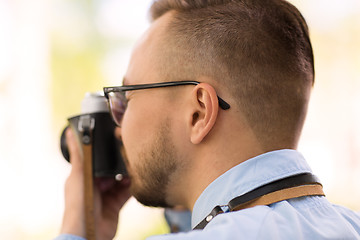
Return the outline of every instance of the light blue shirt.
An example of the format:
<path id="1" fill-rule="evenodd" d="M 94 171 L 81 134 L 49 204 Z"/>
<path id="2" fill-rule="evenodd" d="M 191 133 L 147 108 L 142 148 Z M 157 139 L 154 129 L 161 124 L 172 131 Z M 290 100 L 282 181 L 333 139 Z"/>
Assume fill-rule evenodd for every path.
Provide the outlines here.
<path id="1" fill-rule="evenodd" d="M 325 197 L 312 196 L 296 198 L 272 204 L 268 206 L 258 206 L 240 211 L 223 213 L 217 216 L 202 230 L 196 230 L 186 233 L 171 234 L 151 237 L 148 240 L 152 240 L 223 239 L 315 239 L 360 239 L 360 214 L 343 207 L 329 203 Z M 301 154 L 294 150 L 280 150 L 267 153 L 248 160 L 227 171 L 208 186 L 203 192 L 195 203 L 192 215 L 192 226 L 194 227 L 208 215 L 216 205 L 225 205 L 232 199 L 256 188 L 276 180 L 301 173 L 308 173 L 312 171 Z M 71 239 L 60 236 L 56 240 L 69 240 Z M 82 238 L 72 238 L 71 240 L 82 240 Z"/>

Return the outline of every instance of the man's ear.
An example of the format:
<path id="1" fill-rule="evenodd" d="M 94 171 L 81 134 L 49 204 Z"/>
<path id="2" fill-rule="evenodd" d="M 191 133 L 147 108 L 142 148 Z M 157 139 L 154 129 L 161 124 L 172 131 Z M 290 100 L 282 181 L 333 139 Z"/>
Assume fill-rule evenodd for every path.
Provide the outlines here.
<path id="1" fill-rule="evenodd" d="M 190 139 L 193 144 L 198 144 L 202 142 L 205 137 L 209 134 L 215 123 L 217 118 L 219 107 L 218 99 L 216 92 L 212 86 L 206 83 L 199 83 L 193 90 L 191 98 L 192 111 L 191 120 L 191 139 Z"/>

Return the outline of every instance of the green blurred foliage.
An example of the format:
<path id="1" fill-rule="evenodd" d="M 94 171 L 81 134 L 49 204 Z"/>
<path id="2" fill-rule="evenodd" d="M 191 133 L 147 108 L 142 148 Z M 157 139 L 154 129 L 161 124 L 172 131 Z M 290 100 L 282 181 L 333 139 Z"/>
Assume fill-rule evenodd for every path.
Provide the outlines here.
<path id="1" fill-rule="evenodd" d="M 86 92 L 93 91 L 100 91 L 104 85 L 104 78 L 101 73 L 100 64 L 101 57 L 103 53 L 100 47 L 93 46 L 89 45 L 88 47 L 76 50 L 68 47 L 63 43 L 55 41 L 54 39 L 52 49 L 52 86 L 53 114 L 56 126 L 58 121 L 63 121 L 61 118 L 80 113 L 81 100 L 82 100 Z"/>

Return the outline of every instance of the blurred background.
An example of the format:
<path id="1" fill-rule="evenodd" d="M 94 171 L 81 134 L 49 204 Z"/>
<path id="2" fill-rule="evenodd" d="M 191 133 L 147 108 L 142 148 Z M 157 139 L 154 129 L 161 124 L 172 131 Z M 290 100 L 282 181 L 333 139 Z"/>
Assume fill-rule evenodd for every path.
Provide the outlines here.
<path id="1" fill-rule="evenodd" d="M 152 0 L 0 0 L 0 195 L 0 235 L 2 239 L 51 239 L 58 234 L 62 218 L 64 182 L 71 168 L 63 158 L 59 149 L 59 137 L 68 117 L 80 113 L 80 103 L 86 91 L 98 91 L 108 85 L 120 85 L 135 41 L 148 26 L 148 9 Z M 359 211 L 360 207 L 360 0 L 293 0 L 292 3 L 300 9 L 308 22 L 310 28 L 316 63 L 316 80 L 308 115 L 299 149 L 304 154 L 313 170 L 322 181 L 326 194 L 331 201 Z M 121 213 L 121 225 L 116 239 L 143 239 L 148 235 L 168 232 L 161 209 L 145 208 L 131 198 Z"/>

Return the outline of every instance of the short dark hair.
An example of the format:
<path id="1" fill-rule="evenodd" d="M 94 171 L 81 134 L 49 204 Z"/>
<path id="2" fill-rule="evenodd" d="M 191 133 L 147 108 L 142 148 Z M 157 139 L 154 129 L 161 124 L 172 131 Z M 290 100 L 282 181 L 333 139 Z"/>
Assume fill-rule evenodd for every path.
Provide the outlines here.
<path id="1" fill-rule="evenodd" d="M 314 82 L 314 63 L 312 47 L 310 42 L 308 27 L 302 15 L 293 5 L 283 0 L 158 0 L 153 3 L 150 11 L 152 19 L 155 20 L 169 11 L 173 11 L 174 15 L 167 26 L 162 49 L 164 54 L 163 65 L 167 65 L 171 70 L 167 75 L 180 78 L 196 77 L 206 75 L 214 79 L 218 83 L 217 87 L 222 86 L 228 91 L 233 98 L 236 105 L 244 115 L 256 135 L 266 148 L 274 148 L 274 142 L 297 142 L 304 122 L 311 88 Z"/>

